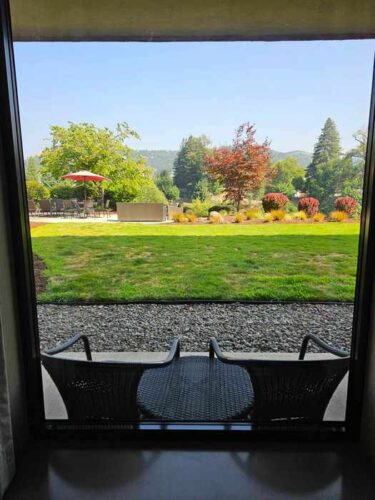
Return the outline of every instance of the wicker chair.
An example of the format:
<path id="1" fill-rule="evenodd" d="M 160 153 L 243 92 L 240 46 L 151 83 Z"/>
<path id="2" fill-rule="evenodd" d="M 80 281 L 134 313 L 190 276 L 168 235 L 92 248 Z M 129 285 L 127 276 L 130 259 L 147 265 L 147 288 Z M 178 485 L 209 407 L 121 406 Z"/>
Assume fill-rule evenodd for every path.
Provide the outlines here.
<path id="1" fill-rule="evenodd" d="M 97 361 L 92 361 L 91 352 L 88 339 L 85 335 L 77 335 L 65 343 L 53 349 L 47 351 L 41 355 L 42 362 L 56 385 L 65 404 L 69 419 L 77 421 L 119 420 L 138 420 L 140 416 L 137 404 L 137 390 L 141 377 L 146 370 L 164 367 L 171 363 L 180 353 L 179 340 L 174 340 L 166 360 L 151 362 Z M 80 360 L 54 356 L 72 346 L 79 341 L 83 341 L 87 360 Z"/>
<path id="2" fill-rule="evenodd" d="M 210 340 L 210 358 L 216 356 L 220 361 L 240 366 L 246 369 L 250 377 L 254 392 L 254 404 L 250 411 L 250 417 L 252 421 L 264 422 L 272 420 L 282 420 L 321 421 L 331 398 L 337 387 L 349 369 L 349 353 L 330 346 L 313 334 L 307 334 L 303 340 L 298 360 L 237 359 L 233 356 L 229 357 L 223 354 L 215 338 Z M 337 358 L 303 360 L 310 340 L 326 351 L 337 356 Z"/>

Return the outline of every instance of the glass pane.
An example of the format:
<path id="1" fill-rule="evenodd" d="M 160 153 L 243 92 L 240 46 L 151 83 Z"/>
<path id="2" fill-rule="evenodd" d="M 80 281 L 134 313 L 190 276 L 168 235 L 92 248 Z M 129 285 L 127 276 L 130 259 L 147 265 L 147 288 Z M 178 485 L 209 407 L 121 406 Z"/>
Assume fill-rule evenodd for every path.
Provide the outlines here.
<path id="1" fill-rule="evenodd" d="M 265 43 L 232 42 L 200 43 L 15 43 L 15 48 L 38 303 L 41 352 L 51 349 L 79 334 L 88 336 L 94 362 L 78 362 L 86 357 L 81 339 L 65 351 L 44 356 L 45 419 L 93 420 L 270 423 L 344 421 L 356 271 L 363 177 L 374 41 L 352 41 Z M 303 338 L 311 334 L 305 359 L 298 360 Z M 181 357 L 176 346 L 167 359 L 172 339 L 180 339 Z"/>

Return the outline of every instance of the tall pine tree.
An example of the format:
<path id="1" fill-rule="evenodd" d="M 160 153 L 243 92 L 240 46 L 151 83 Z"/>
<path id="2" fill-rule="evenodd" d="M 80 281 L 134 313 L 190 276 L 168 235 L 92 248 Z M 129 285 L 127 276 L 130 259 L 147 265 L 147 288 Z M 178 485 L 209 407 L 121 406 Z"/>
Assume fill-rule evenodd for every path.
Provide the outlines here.
<path id="1" fill-rule="evenodd" d="M 314 195 L 311 192 L 313 182 L 316 175 L 318 165 L 323 165 L 333 160 L 337 160 L 340 156 L 341 149 L 340 144 L 340 137 L 335 123 L 331 118 L 327 118 L 317 142 L 315 145 L 312 161 L 307 169 L 307 175 L 306 188 L 310 195 Z"/>
<path id="2" fill-rule="evenodd" d="M 181 198 L 187 201 L 190 201 L 194 195 L 197 185 L 205 176 L 205 158 L 209 150 L 210 140 L 205 136 L 203 135 L 198 137 L 190 136 L 182 141 L 181 147 L 175 160 L 174 165 L 174 182 L 180 191 Z"/>

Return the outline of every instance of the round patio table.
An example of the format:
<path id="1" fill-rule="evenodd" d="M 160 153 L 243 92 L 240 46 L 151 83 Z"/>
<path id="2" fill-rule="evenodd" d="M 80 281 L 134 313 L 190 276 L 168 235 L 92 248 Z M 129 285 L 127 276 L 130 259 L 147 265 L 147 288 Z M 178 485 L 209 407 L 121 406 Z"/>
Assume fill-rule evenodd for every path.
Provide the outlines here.
<path id="1" fill-rule="evenodd" d="M 172 421 L 226 421 L 236 419 L 246 419 L 253 402 L 253 391 L 249 375 L 245 369 L 237 366 L 223 363 L 217 360 L 204 356 L 186 356 L 177 359 L 166 367 L 147 370 L 140 381 L 137 396 L 138 405 L 144 417 Z"/>

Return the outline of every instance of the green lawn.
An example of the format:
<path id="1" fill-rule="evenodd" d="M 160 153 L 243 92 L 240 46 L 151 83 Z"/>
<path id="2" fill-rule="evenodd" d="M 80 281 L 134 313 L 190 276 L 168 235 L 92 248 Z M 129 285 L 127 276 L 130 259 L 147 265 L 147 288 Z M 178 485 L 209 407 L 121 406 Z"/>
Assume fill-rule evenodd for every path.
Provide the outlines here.
<path id="1" fill-rule="evenodd" d="M 40 302 L 106 301 L 212 299 L 287 300 L 315 300 L 352 301 L 354 293 L 359 225 L 353 223 L 228 225 L 150 225 L 114 223 L 55 223 L 37 227 L 32 230 L 34 252 L 44 260 L 46 265 L 45 275 L 48 280 L 47 290 L 39 295 Z"/>

